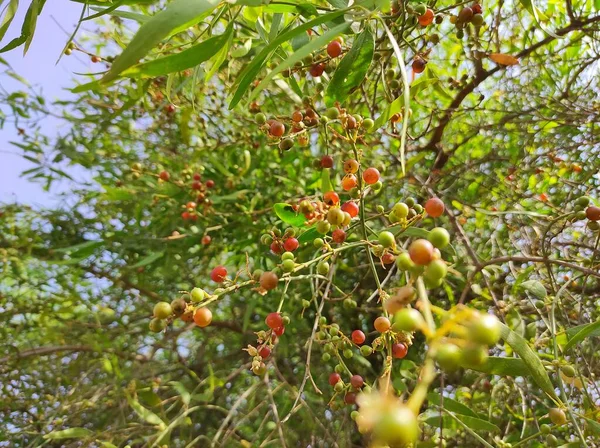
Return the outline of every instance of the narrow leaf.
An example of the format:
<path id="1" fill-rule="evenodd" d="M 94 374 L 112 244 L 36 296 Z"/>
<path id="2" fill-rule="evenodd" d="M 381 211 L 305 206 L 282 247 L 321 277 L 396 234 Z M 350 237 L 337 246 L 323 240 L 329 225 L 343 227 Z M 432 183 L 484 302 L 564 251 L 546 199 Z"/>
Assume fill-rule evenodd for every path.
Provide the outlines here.
<path id="1" fill-rule="evenodd" d="M 139 417 L 148 423 L 161 426 L 161 427 L 165 426 L 164 421 L 154 413 L 144 407 L 133 397 L 131 397 L 126 391 L 126 397 L 129 404 Z"/>
<path id="2" fill-rule="evenodd" d="M 565 345 L 564 350 L 566 352 L 584 339 L 590 336 L 597 335 L 600 330 L 600 319 L 598 321 L 588 324 L 581 326 L 575 327 L 579 329 L 576 333 L 569 337 L 568 343 Z"/>
<path id="3" fill-rule="evenodd" d="M 11 0 L 6 10 L 6 13 L 0 25 L 0 42 L 6 33 L 12 22 L 16 14 L 19 4 L 19 0 Z"/>
<path id="4" fill-rule="evenodd" d="M 469 416 L 476 418 L 482 418 L 467 406 L 457 401 L 447 397 L 443 397 L 443 408 L 451 411 L 458 414 Z M 428 401 L 438 406 L 442 407 L 442 399 L 441 395 L 437 393 L 432 392 L 427 395 Z"/>
<path id="5" fill-rule="evenodd" d="M 130 268 L 134 269 L 148 265 L 161 258 L 164 256 L 164 252 L 155 252 L 150 254 L 141 260 L 137 263 L 131 266 Z"/>
<path id="6" fill-rule="evenodd" d="M 290 225 L 299 227 L 304 225 L 306 221 L 305 216 L 301 214 L 297 214 L 293 209 L 291 205 L 284 203 L 278 203 L 274 205 L 274 210 L 278 217 L 285 223 Z"/>
<path id="7" fill-rule="evenodd" d="M 76 427 L 63 430 L 53 431 L 48 434 L 44 435 L 43 438 L 49 440 L 56 440 L 78 438 L 86 438 L 93 434 L 90 430 L 80 427 Z"/>

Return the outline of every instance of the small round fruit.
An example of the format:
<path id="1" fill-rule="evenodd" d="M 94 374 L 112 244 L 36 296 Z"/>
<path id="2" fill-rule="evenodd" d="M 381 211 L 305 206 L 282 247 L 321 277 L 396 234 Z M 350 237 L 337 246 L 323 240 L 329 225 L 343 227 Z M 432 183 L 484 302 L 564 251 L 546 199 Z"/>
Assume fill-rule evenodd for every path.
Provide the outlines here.
<path id="1" fill-rule="evenodd" d="M 442 249 L 447 247 L 450 241 L 450 235 L 446 229 L 440 227 L 436 227 L 429 232 L 428 239 L 432 244 L 435 248 Z"/>
<path id="2" fill-rule="evenodd" d="M 555 425 L 559 426 L 564 425 L 567 421 L 566 415 L 565 413 L 562 409 L 556 408 L 551 408 L 549 411 L 549 415 L 550 419 Z"/>
<path id="3" fill-rule="evenodd" d="M 359 206 L 355 203 L 357 202 L 349 201 L 347 202 L 346 202 L 341 206 L 341 210 L 347 213 L 353 218 L 357 216 L 359 212 Z"/>
<path id="4" fill-rule="evenodd" d="M 582 196 L 576 199 L 578 200 L 575 201 L 578 206 L 582 207 L 586 207 L 588 206 L 590 202 L 590 198 L 586 196 Z"/>
<path id="5" fill-rule="evenodd" d="M 209 245 L 211 243 L 212 239 L 209 235 L 204 235 L 201 240 L 201 243 L 206 246 L 207 245 Z"/>
<path id="6" fill-rule="evenodd" d="M 355 344 L 360 345 L 361 345 L 365 342 L 366 338 L 365 333 L 360 330 L 354 330 L 351 335 L 352 340 Z"/>
<path id="7" fill-rule="evenodd" d="M 547 448 L 548 447 L 551 448 L 558 446 L 558 441 L 557 437 L 552 434 L 548 434 L 545 439 Z"/>
<path id="8" fill-rule="evenodd" d="M 288 251 L 289 252 L 284 252 L 281 257 L 282 261 L 289 260 L 294 260 L 294 258 L 295 258 L 293 253 Z"/>
<path id="9" fill-rule="evenodd" d="M 364 384 L 364 379 L 359 375 L 353 375 L 350 380 L 350 384 L 353 385 L 351 386 L 357 389 L 361 388 Z"/>
<path id="10" fill-rule="evenodd" d="M 341 229 L 337 229 L 332 232 L 332 241 L 338 244 L 342 244 L 345 241 L 346 237 L 346 232 Z"/>
<path id="11" fill-rule="evenodd" d="M 378 445 L 385 446 L 406 446 L 412 444 L 417 438 L 419 434 L 419 429 L 417 419 L 414 412 L 406 406 L 396 406 L 388 412 L 381 414 L 373 427 L 372 433 L 373 439 Z"/>
<path id="12" fill-rule="evenodd" d="M 295 265 L 296 266 L 294 261 L 289 259 L 287 259 L 283 261 L 281 266 L 284 273 L 291 273 L 295 269 Z"/>
<path id="13" fill-rule="evenodd" d="M 423 26 L 427 26 L 433 23 L 434 17 L 434 13 L 431 9 L 427 9 L 424 14 L 418 17 L 418 21 L 419 25 Z"/>
<path id="14" fill-rule="evenodd" d="M 159 173 L 159 178 L 164 181 L 168 181 L 170 177 L 170 175 L 167 171 L 163 171 Z"/>
<path id="15" fill-rule="evenodd" d="M 483 364 L 486 362 L 488 355 L 487 350 L 482 346 L 478 344 L 471 344 L 461 350 L 461 364 L 468 366 L 478 366 Z"/>
<path id="16" fill-rule="evenodd" d="M 271 353 L 271 348 L 265 345 L 260 349 L 259 354 L 261 357 L 261 358 L 265 359 L 269 357 Z"/>
<path id="17" fill-rule="evenodd" d="M 428 264 L 424 272 L 424 278 L 434 284 L 446 277 L 447 273 L 447 267 L 445 262 L 439 259 L 437 259 Z"/>
<path id="18" fill-rule="evenodd" d="M 210 276 L 213 281 L 217 283 L 221 283 L 224 281 L 227 276 L 227 271 L 225 267 L 223 266 L 216 266 L 212 271 Z"/>
<path id="19" fill-rule="evenodd" d="M 154 318 L 150 321 L 149 326 L 149 328 L 151 332 L 157 333 L 162 331 L 166 328 L 167 324 L 166 320 L 155 318 Z"/>
<path id="20" fill-rule="evenodd" d="M 402 253 L 396 257 L 396 265 L 399 270 L 404 271 L 410 271 L 415 268 L 415 264 L 412 260 L 408 252 L 404 252 Z"/>
<path id="21" fill-rule="evenodd" d="M 328 211 L 327 216 L 327 221 L 332 225 L 339 226 L 344 222 L 345 218 L 344 212 L 339 208 L 332 208 Z"/>
<path id="22" fill-rule="evenodd" d="M 356 160 L 352 159 L 350 159 L 345 161 L 343 165 L 344 171 L 348 174 L 353 174 L 357 173 L 359 168 L 359 164 Z"/>
<path id="23" fill-rule="evenodd" d="M 418 16 L 425 14 L 427 8 L 425 4 L 420 3 L 414 6 L 414 11 Z"/>
<path id="24" fill-rule="evenodd" d="M 345 394 L 344 398 L 344 402 L 349 405 L 351 405 L 355 404 L 356 400 L 356 394 L 351 392 L 349 392 Z"/>
<path id="25" fill-rule="evenodd" d="M 361 354 L 366 357 L 367 356 L 371 355 L 373 352 L 373 348 L 367 345 L 363 345 L 360 349 Z"/>
<path id="26" fill-rule="evenodd" d="M 327 54 L 332 58 L 334 58 L 339 57 L 342 51 L 342 46 L 340 42 L 334 40 L 334 41 L 330 42 L 327 47 Z"/>
<path id="27" fill-rule="evenodd" d="M 337 373 L 331 373 L 329 376 L 328 381 L 331 386 L 335 386 L 337 383 L 341 381 L 341 376 Z"/>
<path id="28" fill-rule="evenodd" d="M 473 17 L 474 14 L 473 9 L 467 6 L 462 9 L 459 13 L 458 17 L 458 21 L 462 23 L 466 23 L 470 22 Z"/>
<path id="29" fill-rule="evenodd" d="M 187 305 L 185 300 L 181 298 L 177 299 L 174 299 L 171 303 L 171 307 L 174 315 L 176 316 L 180 316 L 185 312 Z"/>
<path id="30" fill-rule="evenodd" d="M 275 241 L 273 241 L 270 245 L 270 250 L 275 254 L 280 254 L 283 252 L 283 248 L 281 244 L 279 242 Z"/>
<path id="31" fill-rule="evenodd" d="M 476 317 L 469 327 L 469 341 L 476 343 L 491 346 L 496 344 L 500 338 L 501 334 L 501 325 L 498 319 L 494 315 L 488 314 L 484 314 Z"/>
<path id="32" fill-rule="evenodd" d="M 374 184 L 378 182 L 380 178 L 380 174 L 378 170 L 374 167 L 370 167 L 364 171 L 362 176 L 364 181 L 368 184 L 370 185 Z"/>
<path id="33" fill-rule="evenodd" d="M 284 247 L 286 251 L 291 252 L 295 251 L 299 246 L 299 241 L 295 238 L 288 238 L 284 243 Z"/>
<path id="34" fill-rule="evenodd" d="M 195 288 L 194 287 L 190 293 L 191 299 L 194 302 L 200 302 L 206 298 L 207 294 L 203 289 L 199 288 Z"/>
<path id="35" fill-rule="evenodd" d="M 265 320 L 266 325 L 271 329 L 275 329 L 283 326 L 283 319 L 280 313 L 275 312 L 271 312 L 273 313 L 268 314 Z"/>
<path id="36" fill-rule="evenodd" d="M 159 302 L 154 306 L 153 313 L 154 317 L 160 319 L 165 319 L 172 315 L 172 309 L 170 304 L 166 302 Z"/>
<path id="37" fill-rule="evenodd" d="M 406 355 L 408 351 L 408 350 L 407 346 L 403 343 L 396 343 L 392 345 L 392 352 L 393 358 L 399 359 L 403 359 Z"/>
<path id="38" fill-rule="evenodd" d="M 329 272 L 330 266 L 328 265 L 330 264 L 325 261 L 321 261 L 317 266 L 317 271 L 319 275 L 323 275 L 324 276 L 328 274 Z"/>
<path id="39" fill-rule="evenodd" d="M 474 14 L 471 20 L 474 26 L 479 27 L 484 24 L 484 19 L 483 15 L 479 14 Z"/>
<path id="40" fill-rule="evenodd" d="M 261 287 L 266 290 L 271 290 L 276 288 L 279 280 L 277 275 L 273 272 L 268 271 L 261 274 L 259 282 Z"/>
<path id="41" fill-rule="evenodd" d="M 427 240 L 423 239 L 418 239 L 413 241 L 409 247 L 409 251 L 408 252 L 412 261 L 418 265 L 425 265 L 429 264 L 432 260 L 434 256 L 434 248 L 432 244 Z"/>
<path id="42" fill-rule="evenodd" d="M 280 150 L 285 151 L 287 151 L 291 149 L 294 145 L 294 140 L 290 138 L 285 138 L 281 140 L 278 146 Z"/>
<path id="43" fill-rule="evenodd" d="M 471 6 L 471 7 L 475 15 L 476 14 L 482 14 L 482 8 L 481 4 L 476 3 Z"/>
<path id="44" fill-rule="evenodd" d="M 354 174 L 348 174 L 341 180 L 341 185 L 344 191 L 349 191 L 354 188 L 358 185 L 358 180 Z"/>
<path id="45" fill-rule="evenodd" d="M 323 239 L 321 238 L 315 238 L 313 241 L 313 246 L 318 249 L 323 247 L 325 243 Z"/>
<path id="46" fill-rule="evenodd" d="M 203 307 L 196 310 L 194 314 L 194 321 L 196 325 L 203 328 L 209 326 L 212 320 L 212 313 L 207 307 Z"/>
<path id="47" fill-rule="evenodd" d="M 325 113 L 325 116 L 331 120 L 334 120 L 340 117 L 340 112 L 338 108 L 336 107 L 331 107 L 327 109 Z"/>
<path id="48" fill-rule="evenodd" d="M 380 333 L 383 333 L 389 330 L 391 326 L 390 320 L 386 317 L 382 316 L 375 318 L 374 325 L 375 329 Z"/>
<path id="49" fill-rule="evenodd" d="M 571 365 L 564 365 L 561 367 L 561 371 L 563 375 L 569 378 L 571 378 L 575 377 L 576 373 L 575 368 Z"/>
<path id="50" fill-rule="evenodd" d="M 273 121 L 270 126 L 269 131 L 270 134 L 275 137 L 282 137 L 285 132 L 285 128 L 284 124 L 278 121 Z"/>
<path id="51" fill-rule="evenodd" d="M 379 244 L 380 244 L 385 248 L 390 248 L 394 247 L 396 243 L 394 235 L 390 232 L 388 231 L 384 231 L 379 234 L 378 238 Z"/>
<path id="52" fill-rule="evenodd" d="M 430 217 L 436 218 L 440 216 L 444 213 L 445 207 L 443 201 L 435 197 L 428 200 L 425 205 L 425 210 Z"/>
<path id="53" fill-rule="evenodd" d="M 339 204 L 340 200 L 339 196 L 336 192 L 332 191 L 331 191 L 324 193 L 324 202 L 328 205 L 330 206 Z"/>
<path id="54" fill-rule="evenodd" d="M 318 223 L 317 221 L 316 229 L 319 233 L 324 235 L 328 233 L 329 232 L 331 228 L 331 224 L 327 221 L 319 221 Z"/>
<path id="55" fill-rule="evenodd" d="M 591 221 L 600 221 L 600 207 L 593 206 L 589 206 L 586 210 L 586 217 Z"/>
<path id="56" fill-rule="evenodd" d="M 403 219 L 407 217 L 409 213 L 409 206 L 405 203 L 402 202 L 395 204 L 392 210 L 395 215 L 399 218 Z"/>
<path id="57" fill-rule="evenodd" d="M 325 64 L 321 63 L 317 63 L 312 65 L 309 71 L 311 75 L 313 78 L 320 77 L 323 73 L 325 69 Z"/>
<path id="58" fill-rule="evenodd" d="M 362 126 L 366 131 L 370 130 L 374 127 L 375 123 L 371 118 L 367 118 L 363 120 Z"/>
<path id="59" fill-rule="evenodd" d="M 326 155 L 321 158 L 320 164 L 322 168 L 332 168 L 334 163 L 334 161 L 332 157 L 328 155 Z"/>
<path id="60" fill-rule="evenodd" d="M 413 61 L 412 65 L 412 69 L 414 73 L 422 73 L 425 69 L 427 63 L 424 59 L 420 57 L 416 57 Z"/>
<path id="61" fill-rule="evenodd" d="M 441 369 L 447 372 L 452 372 L 458 369 L 460 365 L 461 357 L 461 352 L 460 348 L 456 345 L 451 343 L 444 343 L 438 347 L 435 357 L 436 362 L 437 362 Z"/>
<path id="62" fill-rule="evenodd" d="M 396 331 L 401 331 L 412 332 L 417 330 L 421 328 L 424 324 L 424 320 L 420 312 L 413 308 L 404 308 L 396 313 L 394 316 L 394 320 L 393 329 Z"/>

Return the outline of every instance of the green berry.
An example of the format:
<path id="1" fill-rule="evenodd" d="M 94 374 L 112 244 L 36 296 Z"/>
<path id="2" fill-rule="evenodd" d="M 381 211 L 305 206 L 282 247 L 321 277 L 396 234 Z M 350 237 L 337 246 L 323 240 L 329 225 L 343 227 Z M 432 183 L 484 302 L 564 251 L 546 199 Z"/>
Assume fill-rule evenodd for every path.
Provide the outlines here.
<path id="1" fill-rule="evenodd" d="M 331 225 L 328 221 L 319 221 L 316 226 L 316 230 L 321 234 L 326 234 L 330 231 Z"/>
<path id="2" fill-rule="evenodd" d="M 436 361 L 440 367 L 442 369 L 447 372 L 452 372 L 458 369 L 460 364 L 461 356 L 461 351 L 459 347 L 454 344 L 448 343 L 440 345 L 436 353 L 435 358 Z"/>
<path id="3" fill-rule="evenodd" d="M 321 358 L 321 359 L 323 362 L 327 362 L 331 359 L 331 355 L 328 353 L 324 353 Z"/>
<path id="4" fill-rule="evenodd" d="M 576 200 L 576 204 L 582 207 L 586 207 L 588 206 L 590 202 L 590 198 L 586 196 L 581 196 Z"/>
<path id="5" fill-rule="evenodd" d="M 396 313 L 394 317 L 394 322 L 392 326 L 394 331 L 403 331 L 410 332 L 415 331 L 422 327 L 424 321 L 422 316 L 420 312 L 413 308 L 404 308 Z"/>
<path id="6" fill-rule="evenodd" d="M 332 120 L 339 118 L 340 112 L 338 108 L 336 107 L 331 107 L 327 109 L 325 115 L 326 117 Z"/>
<path id="7" fill-rule="evenodd" d="M 424 274 L 424 278 L 434 284 L 438 281 L 443 279 L 447 274 L 447 267 L 445 262 L 441 260 L 437 259 L 430 262 L 425 269 Z"/>
<path id="8" fill-rule="evenodd" d="M 561 367 L 561 372 L 567 377 L 571 378 L 575 377 L 576 373 L 576 372 L 573 366 L 569 365 L 565 365 Z"/>
<path id="9" fill-rule="evenodd" d="M 296 264 L 295 264 L 294 260 L 287 259 L 283 261 L 281 266 L 283 271 L 287 273 L 288 273 L 292 272 L 295 268 Z"/>
<path id="10" fill-rule="evenodd" d="M 257 113 L 255 116 L 255 122 L 260 125 L 263 125 L 265 122 L 266 124 L 266 117 L 264 113 Z"/>
<path id="11" fill-rule="evenodd" d="M 197 303 L 202 301 L 207 297 L 207 293 L 202 289 L 197 287 L 195 289 L 194 287 L 190 293 L 192 301 Z"/>
<path id="12" fill-rule="evenodd" d="M 393 234 L 388 231 L 384 231 L 379 234 L 378 240 L 381 245 L 385 248 L 390 248 L 395 246 L 395 238 Z"/>
<path id="13" fill-rule="evenodd" d="M 382 190 L 381 189 L 383 185 L 381 181 L 379 181 L 377 182 L 370 187 L 376 192 L 380 190 Z"/>
<path id="14" fill-rule="evenodd" d="M 436 227 L 430 231 L 428 235 L 428 239 L 432 244 L 435 248 L 441 249 L 445 248 L 450 243 L 450 236 L 446 229 L 440 227 Z"/>
<path id="15" fill-rule="evenodd" d="M 328 274 L 329 272 L 330 267 L 328 262 L 324 261 L 321 261 L 317 266 L 317 273 L 324 276 Z"/>
<path id="16" fill-rule="evenodd" d="M 348 359 L 352 358 L 353 357 L 353 353 L 351 349 L 347 349 L 343 351 L 343 356 Z"/>
<path id="17" fill-rule="evenodd" d="M 172 315 L 172 309 L 170 304 L 166 302 L 159 302 L 154 306 L 153 313 L 154 317 L 158 319 L 165 319 Z"/>
<path id="18" fill-rule="evenodd" d="M 413 206 L 413 210 L 418 214 L 424 213 L 423 212 L 423 208 L 420 204 L 416 204 Z"/>
<path id="19" fill-rule="evenodd" d="M 319 324 L 322 325 L 326 325 L 327 323 L 327 318 L 325 316 L 321 316 L 319 319 Z"/>
<path id="20" fill-rule="evenodd" d="M 412 208 L 416 204 L 416 200 L 412 197 L 408 197 L 404 202 L 407 203 L 405 204 Z"/>
<path id="21" fill-rule="evenodd" d="M 418 15 L 420 16 L 426 13 L 427 8 L 425 4 L 418 4 L 414 6 L 414 12 Z"/>
<path id="22" fill-rule="evenodd" d="M 283 261 L 288 260 L 294 260 L 295 257 L 293 253 L 291 252 L 284 252 L 281 257 L 281 258 Z"/>
<path id="23" fill-rule="evenodd" d="M 166 328 L 167 324 L 165 320 L 157 318 L 153 318 L 150 322 L 149 324 L 149 328 L 152 332 L 157 333 L 162 331 Z"/>
<path id="24" fill-rule="evenodd" d="M 372 119 L 368 118 L 367 118 L 363 121 L 362 125 L 364 129 L 368 131 L 374 127 L 374 122 Z"/>
<path id="25" fill-rule="evenodd" d="M 556 408 L 551 408 L 549 411 L 549 415 L 550 419 L 555 425 L 559 426 L 564 425 L 567 421 L 566 415 L 565 413 L 562 409 Z"/>
<path id="26" fill-rule="evenodd" d="M 469 340 L 477 344 L 481 344 L 490 346 L 496 344 L 500 338 L 501 334 L 501 325 L 498 319 L 494 316 L 490 314 L 483 314 L 483 315 L 476 317 L 469 327 Z"/>
<path id="27" fill-rule="evenodd" d="M 345 386 L 344 382 L 340 380 L 335 384 L 334 389 L 338 393 L 343 391 L 345 387 Z"/>
<path id="28" fill-rule="evenodd" d="M 324 245 L 324 240 L 321 238 L 315 238 L 313 242 L 314 247 L 318 249 L 323 247 Z"/>
<path id="29" fill-rule="evenodd" d="M 558 445 L 558 441 L 557 437 L 551 434 L 548 434 L 546 438 L 546 446 L 550 448 L 556 447 Z"/>
<path id="30" fill-rule="evenodd" d="M 540 427 L 540 432 L 545 435 L 550 434 L 551 430 L 551 429 L 550 425 L 546 424 L 542 424 Z"/>
<path id="31" fill-rule="evenodd" d="M 302 303 L 302 307 L 304 308 L 308 308 L 310 306 L 310 302 L 308 300 L 304 299 L 303 299 L 301 303 Z"/>
<path id="32" fill-rule="evenodd" d="M 404 271 L 410 271 L 415 268 L 415 265 L 410 256 L 408 252 L 404 252 L 402 253 L 396 257 L 396 265 L 399 270 Z"/>
<path id="33" fill-rule="evenodd" d="M 362 355 L 366 357 L 367 356 L 371 355 L 373 352 L 372 346 L 364 345 L 360 347 L 360 351 Z"/>
<path id="34" fill-rule="evenodd" d="M 398 202 L 393 208 L 393 213 L 398 217 L 402 219 L 404 219 L 408 216 L 409 212 L 409 205 L 403 202 Z"/>
<path id="35" fill-rule="evenodd" d="M 473 344 L 466 347 L 462 349 L 461 354 L 461 364 L 468 366 L 479 366 L 485 363 L 487 359 L 488 355 L 487 350 L 483 348 L 483 346 L 477 344 Z"/>

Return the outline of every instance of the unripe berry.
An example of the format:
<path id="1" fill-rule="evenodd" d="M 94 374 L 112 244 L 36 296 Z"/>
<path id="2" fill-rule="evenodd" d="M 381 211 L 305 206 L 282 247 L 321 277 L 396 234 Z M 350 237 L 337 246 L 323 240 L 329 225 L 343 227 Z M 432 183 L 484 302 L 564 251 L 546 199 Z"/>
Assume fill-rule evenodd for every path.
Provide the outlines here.
<path id="1" fill-rule="evenodd" d="M 172 309 L 170 304 L 166 302 L 159 302 L 154 306 L 153 313 L 154 317 L 160 319 L 165 319 L 169 317 L 172 313 Z"/>

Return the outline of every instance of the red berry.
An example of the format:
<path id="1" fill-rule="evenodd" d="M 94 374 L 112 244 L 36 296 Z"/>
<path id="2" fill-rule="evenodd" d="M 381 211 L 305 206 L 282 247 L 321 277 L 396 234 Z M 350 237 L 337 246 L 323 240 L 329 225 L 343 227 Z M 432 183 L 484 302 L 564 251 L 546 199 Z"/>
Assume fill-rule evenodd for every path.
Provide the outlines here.
<path id="1" fill-rule="evenodd" d="M 170 175 L 167 171 L 163 171 L 159 173 L 159 178 L 164 181 L 168 181 L 170 177 Z"/>
<path id="2" fill-rule="evenodd" d="M 271 312 L 273 313 L 268 314 L 265 320 L 266 325 L 270 328 L 274 329 L 282 327 L 283 323 L 283 319 L 281 315 L 280 314 L 276 312 Z"/>
<path id="3" fill-rule="evenodd" d="M 202 188 L 202 183 L 198 181 L 194 181 L 192 184 L 192 189 L 195 190 L 201 190 Z"/>
<path id="4" fill-rule="evenodd" d="M 379 172 L 376 168 L 371 167 L 369 168 L 363 172 L 363 179 L 366 183 L 370 185 L 374 184 L 379 181 L 380 177 L 380 173 Z"/>
<path id="5" fill-rule="evenodd" d="M 355 404 L 356 400 L 356 395 L 355 393 L 349 392 L 344 397 L 344 402 L 349 405 L 351 405 Z"/>
<path id="6" fill-rule="evenodd" d="M 351 335 L 352 340 L 355 344 L 360 345 L 364 343 L 366 339 L 365 333 L 360 330 L 354 330 Z"/>
<path id="7" fill-rule="evenodd" d="M 381 259 L 382 263 L 386 265 L 389 264 L 393 263 L 395 261 L 395 257 L 392 253 L 388 252 L 386 252 L 382 255 Z"/>
<path id="8" fill-rule="evenodd" d="M 175 105 L 171 104 L 170 104 L 166 107 L 166 111 L 171 114 L 175 112 L 176 110 L 176 109 Z"/>
<path id="9" fill-rule="evenodd" d="M 288 238 L 284 243 L 284 249 L 289 252 L 293 252 L 294 251 L 299 247 L 299 243 L 297 239 L 295 238 Z"/>
<path id="10" fill-rule="evenodd" d="M 338 383 L 341 379 L 341 376 L 337 373 L 331 373 L 329 377 L 328 381 L 331 386 L 333 386 Z"/>
<path id="11" fill-rule="evenodd" d="M 349 201 L 348 201 L 341 206 L 341 210 L 348 213 L 352 218 L 356 217 L 358 215 L 359 211 L 359 207 L 355 202 Z"/>
<path id="12" fill-rule="evenodd" d="M 344 242 L 346 238 L 346 232 L 341 229 L 337 229 L 332 232 L 332 240 L 336 243 L 340 244 Z"/>
<path id="13" fill-rule="evenodd" d="M 429 264 L 432 260 L 434 255 L 434 247 L 428 240 L 422 239 L 417 240 L 413 241 L 409 247 L 409 255 L 411 259 L 415 264 L 420 265 L 425 265 Z"/>
<path id="14" fill-rule="evenodd" d="M 267 346 L 264 346 L 260 349 L 259 354 L 261 357 L 261 358 L 265 359 L 269 357 L 271 353 L 271 349 Z"/>
<path id="15" fill-rule="evenodd" d="M 279 242 L 273 241 L 270 246 L 270 250 L 275 254 L 280 254 L 283 252 L 283 248 L 281 244 Z"/>
<path id="16" fill-rule="evenodd" d="M 330 206 L 339 204 L 340 200 L 339 196 L 336 192 L 332 191 L 330 191 L 324 194 L 324 201 L 327 205 L 331 205 Z"/>
<path id="17" fill-rule="evenodd" d="M 277 121 L 273 121 L 270 126 L 269 132 L 272 136 L 277 137 L 281 137 L 285 132 L 285 127 L 282 123 Z"/>
<path id="18" fill-rule="evenodd" d="M 325 67 L 325 65 L 321 63 L 317 63 L 317 64 L 312 65 L 310 69 L 310 73 L 313 78 L 319 77 L 323 74 Z"/>
<path id="19" fill-rule="evenodd" d="M 408 350 L 407 346 L 403 343 L 394 343 L 392 347 L 393 358 L 401 359 L 405 357 L 408 351 Z"/>
<path id="20" fill-rule="evenodd" d="M 353 385 L 351 386 L 357 389 L 361 388 L 364 384 L 364 382 L 363 378 L 359 375 L 353 375 L 350 380 L 350 384 Z"/>
<path id="21" fill-rule="evenodd" d="M 259 282 L 260 282 L 260 286 L 266 290 L 271 290 L 276 288 L 279 280 L 277 275 L 272 272 L 268 271 L 263 273 L 260 277 Z"/>
<path id="22" fill-rule="evenodd" d="M 193 178 L 196 182 L 197 181 L 201 180 L 201 175 L 199 173 L 195 173 L 193 176 Z"/>
<path id="23" fill-rule="evenodd" d="M 341 54 L 342 50 L 342 46 L 340 42 L 335 40 L 331 42 L 330 42 L 327 47 L 327 53 L 331 58 L 335 58 L 339 56 Z"/>
<path id="24" fill-rule="evenodd" d="M 98 56 L 93 55 L 91 59 L 92 63 L 97 63 L 101 61 L 101 58 Z"/>
<path id="25" fill-rule="evenodd" d="M 205 185 L 206 185 L 207 188 L 213 188 L 215 184 L 216 183 L 212 180 L 208 180 Z"/>
<path id="26" fill-rule="evenodd" d="M 278 336 L 282 336 L 283 335 L 285 331 L 285 327 L 283 326 L 281 326 L 274 329 L 273 328 L 273 332 Z"/>
<path id="27" fill-rule="evenodd" d="M 187 203 L 186 206 L 187 209 L 195 209 L 197 206 L 198 205 L 194 202 L 191 201 Z"/>
<path id="28" fill-rule="evenodd" d="M 183 220 L 189 220 L 191 216 L 192 215 L 188 212 L 186 211 L 182 213 L 181 216 Z"/>
<path id="29" fill-rule="evenodd" d="M 591 221 L 599 221 L 600 219 L 600 207 L 593 206 L 589 206 L 586 210 L 586 217 Z"/>
<path id="30" fill-rule="evenodd" d="M 471 6 L 471 8 L 474 14 L 482 14 L 482 7 L 481 5 L 476 3 Z"/>
<path id="31" fill-rule="evenodd" d="M 190 216 L 190 220 L 194 221 L 194 222 L 198 220 L 198 215 L 194 214 L 191 214 Z"/>
<path id="32" fill-rule="evenodd" d="M 441 216 L 444 212 L 445 208 L 443 201 L 436 197 L 428 199 L 425 205 L 425 209 L 428 215 L 434 218 Z"/>
<path id="33" fill-rule="evenodd" d="M 427 63 L 424 59 L 420 57 L 416 57 L 413 61 L 412 65 L 412 69 L 414 73 L 422 73 L 425 69 Z"/>
<path id="34" fill-rule="evenodd" d="M 356 187 L 358 183 L 358 181 L 355 175 L 353 174 L 347 174 L 342 180 L 341 184 L 344 191 L 348 191 Z"/>
<path id="35" fill-rule="evenodd" d="M 204 235 L 201 241 L 203 245 L 209 245 L 212 239 L 209 235 Z"/>
<path id="36" fill-rule="evenodd" d="M 222 283 L 225 279 L 227 275 L 227 269 L 223 266 L 217 266 L 212 270 L 211 275 L 210 274 L 212 280 L 217 283 Z"/>
<path id="37" fill-rule="evenodd" d="M 418 17 L 418 23 L 422 26 L 427 26 L 429 25 L 433 22 L 434 18 L 434 13 L 431 9 L 427 9 L 425 13 L 422 15 Z"/>
<path id="38" fill-rule="evenodd" d="M 334 161 L 332 157 L 328 155 L 326 155 L 321 158 L 321 162 L 320 163 L 322 168 L 332 168 L 334 163 Z"/>

